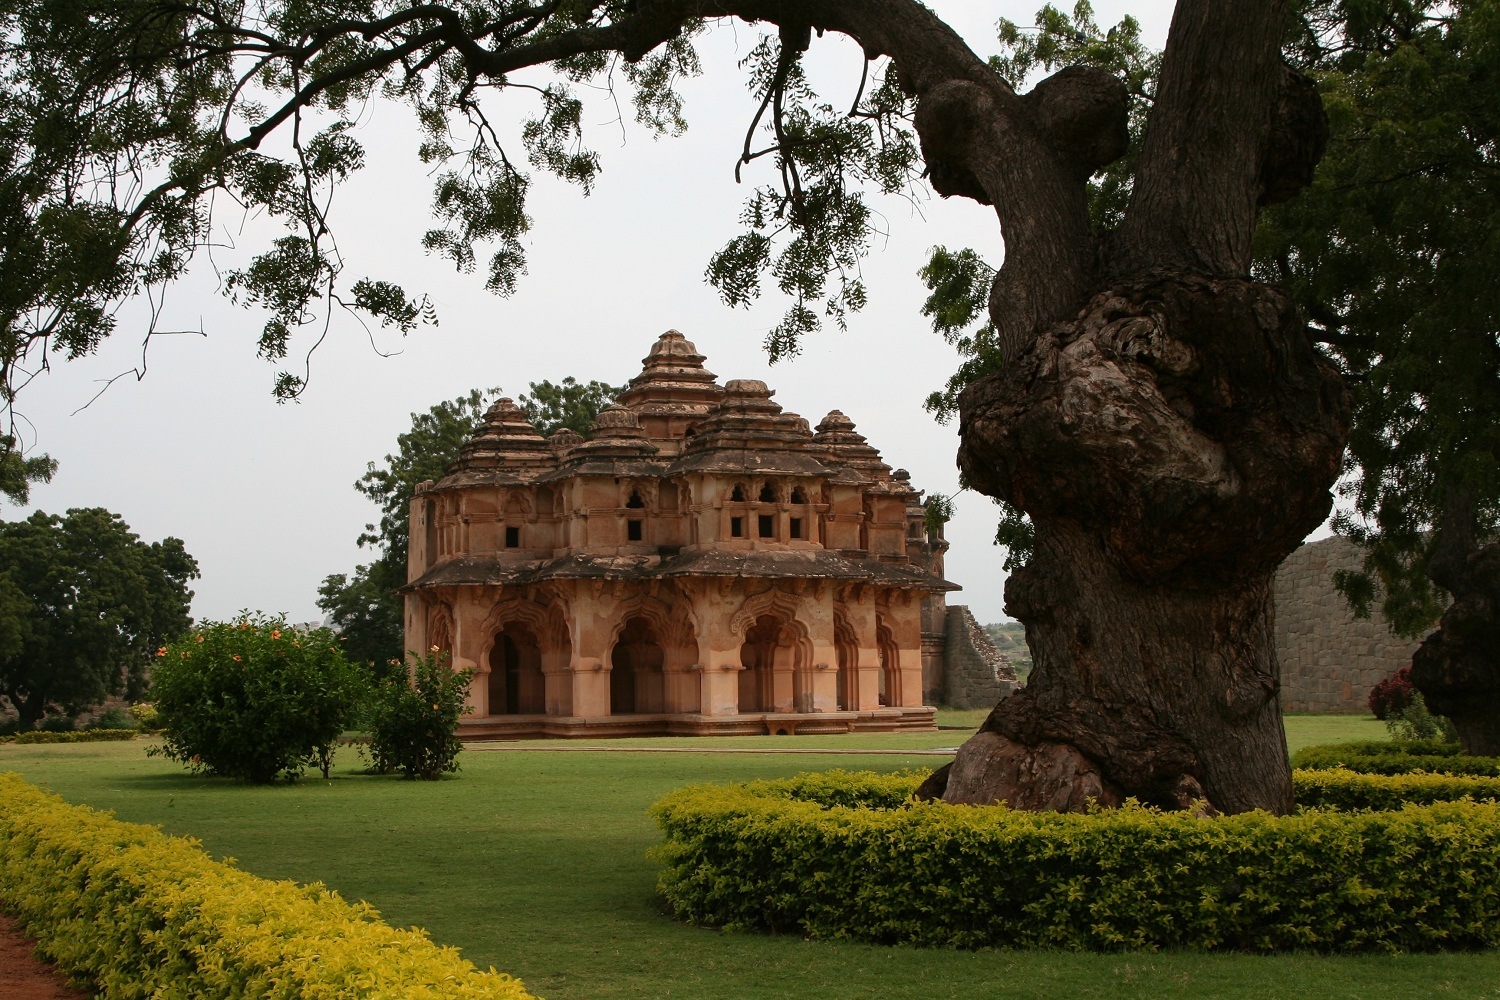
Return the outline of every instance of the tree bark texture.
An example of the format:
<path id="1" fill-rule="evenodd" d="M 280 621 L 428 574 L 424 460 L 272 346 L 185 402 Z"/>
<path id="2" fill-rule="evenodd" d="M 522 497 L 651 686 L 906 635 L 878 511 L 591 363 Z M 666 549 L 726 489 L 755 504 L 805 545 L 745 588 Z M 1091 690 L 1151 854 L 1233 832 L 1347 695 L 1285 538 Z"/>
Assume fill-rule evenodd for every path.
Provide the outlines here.
<path id="1" fill-rule="evenodd" d="M 963 395 L 961 464 L 971 485 L 1024 509 L 1035 527 L 1034 552 L 1006 584 L 1007 610 L 1025 624 L 1035 666 L 1027 689 L 999 704 L 950 770 L 943 796 L 949 802 L 1008 801 L 1017 806 L 1081 809 L 1090 796 L 1109 802 L 1131 795 L 1160 805 L 1183 806 L 1199 798 L 1222 812 L 1292 807 L 1272 632 L 1271 584 L 1276 565 L 1327 516 L 1348 425 L 1348 402 L 1337 372 L 1318 354 L 1295 307 L 1282 292 L 1244 279 L 1179 276 L 1114 288 L 1098 294 L 1075 319 L 1052 329 L 1003 374 L 978 382 Z"/>

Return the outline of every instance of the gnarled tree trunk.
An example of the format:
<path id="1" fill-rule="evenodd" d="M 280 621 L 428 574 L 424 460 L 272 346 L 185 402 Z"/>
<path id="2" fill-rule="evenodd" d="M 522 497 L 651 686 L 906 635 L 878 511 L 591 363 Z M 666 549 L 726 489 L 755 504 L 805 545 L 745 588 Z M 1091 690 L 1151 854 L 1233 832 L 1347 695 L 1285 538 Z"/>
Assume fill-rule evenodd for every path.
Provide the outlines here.
<path id="1" fill-rule="evenodd" d="M 1312 84 L 1285 67 L 1278 52 L 1287 5 L 1279 0 L 1183 0 L 1177 5 L 1130 203 L 1121 227 L 1099 239 L 1082 270 L 1085 295 L 1028 333 L 1008 311 L 1012 241 L 991 297 L 991 312 L 1007 351 L 1005 371 L 972 385 L 962 398 L 962 466 L 971 485 L 1026 512 L 1035 530 L 1034 551 L 1006 585 L 1007 609 L 1025 624 L 1034 665 L 1028 688 L 997 706 L 974 739 L 923 790 L 951 802 L 1007 801 L 1017 807 L 1074 810 L 1128 796 L 1175 807 L 1287 811 L 1292 805 L 1272 634 L 1271 578 L 1278 563 L 1327 516 L 1348 428 L 1349 407 L 1338 372 L 1320 356 L 1287 296 L 1247 279 L 1257 206 L 1288 197 L 1309 180 L 1327 133 Z M 1053 139 L 1065 161 L 1070 148 Z"/>
<path id="2" fill-rule="evenodd" d="M 1000 703 L 951 768 L 943 795 L 947 802 L 1009 801 L 1013 806 L 1079 810 L 1091 796 L 1109 802 L 1128 796 L 1179 808 L 1201 799 L 1220 811 L 1288 810 L 1292 805 L 1273 644 L 1271 586 L 1275 567 L 1328 513 L 1348 422 L 1348 407 L 1338 374 L 1318 355 L 1292 302 L 1276 290 L 1243 279 L 1163 278 L 1099 293 L 1074 322 L 1057 326 L 1004 374 L 978 383 L 965 394 L 961 462 L 970 483 L 1027 511 L 1035 528 L 1035 545 L 1026 565 L 1007 581 L 1007 609 L 1025 624 L 1034 664 L 1028 688 Z"/>

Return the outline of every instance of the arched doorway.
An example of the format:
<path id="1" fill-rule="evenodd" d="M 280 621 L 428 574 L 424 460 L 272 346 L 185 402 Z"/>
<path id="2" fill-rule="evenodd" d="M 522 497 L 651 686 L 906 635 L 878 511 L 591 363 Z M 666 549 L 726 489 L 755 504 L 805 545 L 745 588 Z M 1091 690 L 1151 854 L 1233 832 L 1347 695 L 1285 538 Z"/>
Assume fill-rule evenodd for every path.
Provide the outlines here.
<path id="1" fill-rule="evenodd" d="M 890 629 L 883 622 L 877 625 L 876 633 L 879 656 L 879 703 L 883 706 L 900 706 L 900 658 L 899 651 Z"/>
<path id="2" fill-rule="evenodd" d="M 535 633 L 525 625 L 510 623 L 498 629 L 490 654 L 490 672 L 488 676 L 489 715 L 516 714 L 542 714 L 545 708 L 545 684 L 541 664 L 541 651 Z"/>
<path id="3" fill-rule="evenodd" d="M 611 653 L 610 688 L 610 714 L 615 715 L 663 712 L 665 708 L 664 650 L 653 627 L 644 617 L 633 617 L 624 624 Z"/>
<path id="4" fill-rule="evenodd" d="M 739 675 L 738 708 L 740 712 L 794 711 L 794 673 L 799 657 L 798 635 L 792 624 L 772 615 L 761 615 L 746 631 L 741 650 L 741 663 L 744 668 Z"/>
<path id="5" fill-rule="evenodd" d="M 853 629 L 846 621 L 835 619 L 835 645 L 837 657 L 837 708 L 842 711 L 852 710 L 858 708 L 858 644 Z"/>

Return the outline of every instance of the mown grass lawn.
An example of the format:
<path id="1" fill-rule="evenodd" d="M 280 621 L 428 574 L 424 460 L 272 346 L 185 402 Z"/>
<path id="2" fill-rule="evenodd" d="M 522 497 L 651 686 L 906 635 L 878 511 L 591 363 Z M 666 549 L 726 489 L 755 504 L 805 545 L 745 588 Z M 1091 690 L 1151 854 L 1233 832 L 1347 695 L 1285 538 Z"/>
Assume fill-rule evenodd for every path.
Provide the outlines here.
<path id="1" fill-rule="evenodd" d="M 1193 953 L 1104 955 L 995 951 L 973 953 L 869 946 L 717 932 L 680 926 L 658 912 L 651 893 L 656 870 L 644 854 L 660 838 L 645 810 L 661 794 L 691 782 L 745 780 L 834 767 L 880 770 L 938 765 L 945 759 L 913 752 L 961 743 L 964 731 L 923 734 L 723 740 L 641 740 L 610 744 L 634 752 L 555 752 L 535 743 L 465 751 L 460 777 L 431 784 L 363 776 L 350 756 L 329 780 L 260 789 L 195 777 L 145 752 L 148 742 L 0 748 L 0 770 L 13 770 L 73 801 L 115 810 L 119 817 L 198 837 L 210 851 L 265 877 L 324 881 L 349 897 L 369 899 L 394 925 L 421 925 L 477 963 L 515 973 L 546 1000 L 577 998 L 974 997 L 1302 998 L 1500 997 L 1500 952 L 1389 957 L 1253 956 Z M 1380 737 L 1384 730 L 1371 720 L 1296 716 L 1287 718 L 1290 745 Z M 737 747 L 911 751 L 902 753 L 837 755 L 724 753 Z M 944 716 L 944 724 L 974 724 L 966 717 Z"/>

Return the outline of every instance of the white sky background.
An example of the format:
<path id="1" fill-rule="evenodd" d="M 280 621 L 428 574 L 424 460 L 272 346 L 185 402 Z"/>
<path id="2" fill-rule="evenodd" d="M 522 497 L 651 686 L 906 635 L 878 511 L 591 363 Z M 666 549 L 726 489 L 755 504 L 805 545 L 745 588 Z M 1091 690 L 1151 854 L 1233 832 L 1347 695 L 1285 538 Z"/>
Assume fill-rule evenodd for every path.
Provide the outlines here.
<path id="1" fill-rule="evenodd" d="M 354 540 L 378 512 L 351 487 L 369 463 L 391 452 L 412 414 L 478 387 L 499 386 L 514 397 L 532 382 L 569 376 L 622 384 L 635 375 L 654 338 L 670 327 L 684 332 L 720 379 L 762 378 L 780 405 L 816 423 L 831 409 L 842 409 L 892 466 L 907 468 L 917 488 L 946 494 L 956 490 L 957 425 L 940 426 L 921 407 L 927 394 L 943 385 L 959 360 L 918 312 L 926 292 L 916 274 L 932 245 L 972 246 L 998 265 L 1003 247 L 993 210 L 965 200 L 878 201 L 889 236 L 863 264 L 870 302 L 842 334 L 831 328 L 807 340 L 799 357 L 770 366 L 761 342 L 787 306 L 769 280 L 763 302 L 750 311 L 728 309 L 701 277 L 712 253 L 737 232 L 743 198 L 771 177 L 768 156 L 734 185 L 733 166 L 755 106 L 737 64 L 759 38 L 754 26 L 718 25 L 698 42 L 706 72 L 683 86 L 689 130 L 683 138 L 655 140 L 603 99 L 588 106 L 586 138 L 605 164 L 593 196 L 538 173 L 530 197 L 529 271 L 511 299 L 496 298 L 483 289 L 484 261 L 468 276 L 420 250 L 432 193 L 404 108 L 378 105 L 365 114 L 359 134 L 370 165 L 334 197 L 333 221 L 350 277 L 384 278 L 432 295 L 441 323 L 406 336 L 376 329 L 372 341 L 353 319 L 336 316 L 331 333 L 313 356 L 309 385 L 299 403 L 279 405 L 271 397 L 274 369 L 254 354 L 263 314 L 234 307 L 216 293 L 218 278 L 207 260 L 168 294 L 157 328 L 206 331 L 207 336 L 158 337 L 149 344 L 146 379 L 123 378 L 81 411 L 105 380 L 140 363 L 147 309 L 127 306 L 115 335 L 96 357 L 55 366 L 24 391 L 17 407 L 34 425 L 26 443 L 60 461 L 54 482 L 32 487 L 33 507 L 53 512 L 93 505 L 117 511 L 144 540 L 180 537 L 201 567 L 192 614 L 219 620 L 244 609 L 286 613 L 294 621 L 319 619 L 315 593 L 324 577 L 372 558 Z M 992 546 L 995 510 L 985 497 L 964 493 L 948 530 L 947 576 L 965 588 L 949 601 L 968 604 L 981 623 L 1003 619 L 1003 551 Z M 930 4 L 984 57 L 995 51 L 993 23 L 1001 15 L 1029 25 L 1041 1 L 938 0 Z M 846 38 L 813 39 L 820 94 L 837 107 L 851 101 L 859 76 L 859 52 Z M 1134 13 L 1153 47 L 1164 44 L 1171 2 L 1098 0 L 1094 10 L 1101 25 Z M 237 266 L 279 231 L 226 212 L 217 222 L 235 249 L 214 255 L 221 269 Z M 315 336 L 304 332 L 287 362 L 294 372 Z M 0 501 L 0 518 L 29 514 Z"/>

